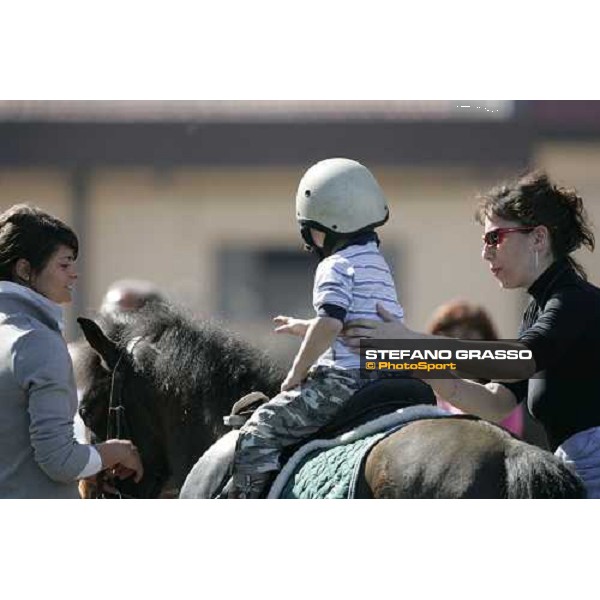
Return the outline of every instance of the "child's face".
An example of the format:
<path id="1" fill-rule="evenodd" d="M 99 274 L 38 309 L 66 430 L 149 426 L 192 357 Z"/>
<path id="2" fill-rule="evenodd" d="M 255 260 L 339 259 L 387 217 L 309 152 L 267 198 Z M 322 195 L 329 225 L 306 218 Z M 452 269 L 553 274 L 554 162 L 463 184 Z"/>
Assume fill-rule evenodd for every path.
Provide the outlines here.
<path id="1" fill-rule="evenodd" d="M 314 242 L 317 247 L 322 248 L 323 248 L 326 234 L 324 232 L 311 228 L 310 229 L 311 235 Z"/>

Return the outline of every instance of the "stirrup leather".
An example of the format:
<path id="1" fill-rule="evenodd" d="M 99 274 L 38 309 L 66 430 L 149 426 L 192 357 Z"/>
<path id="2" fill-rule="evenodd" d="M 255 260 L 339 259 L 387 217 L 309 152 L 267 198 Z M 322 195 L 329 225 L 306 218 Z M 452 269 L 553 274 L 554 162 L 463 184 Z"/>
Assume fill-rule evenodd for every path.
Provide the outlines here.
<path id="1" fill-rule="evenodd" d="M 233 405 L 230 415 L 224 417 L 223 420 L 226 425 L 235 429 L 241 428 L 259 406 L 269 401 L 269 399 L 263 392 L 255 391 L 244 396 Z"/>

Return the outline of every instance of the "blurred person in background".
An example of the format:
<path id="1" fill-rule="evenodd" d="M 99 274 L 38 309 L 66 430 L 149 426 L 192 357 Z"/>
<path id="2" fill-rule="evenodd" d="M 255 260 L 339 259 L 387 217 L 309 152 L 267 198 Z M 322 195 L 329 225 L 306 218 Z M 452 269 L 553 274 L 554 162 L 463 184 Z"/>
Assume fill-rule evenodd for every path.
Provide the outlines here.
<path id="1" fill-rule="evenodd" d="M 73 420 L 77 407 L 77 397 L 71 361 L 63 335 L 63 320 L 62 305 L 70 302 L 77 275 L 75 266 L 79 245 L 77 237 L 69 227 L 53 216 L 29 205 L 15 205 L 0 215 L 0 498 L 79 498 L 77 481 L 109 468 L 119 477 L 134 476 L 137 482 L 143 476 L 143 468 L 138 451 L 129 440 L 110 440 L 94 446 L 77 442 L 74 437 Z"/>
<path id="2" fill-rule="evenodd" d="M 482 197 L 477 212 L 477 218 L 484 228 L 482 257 L 489 265 L 490 272 L 504 289 L 526 289 L 532 298 L 523 317 L 517 342 L 501 341 L 478 342 L 478 347 L 492 350 L 529 350 L 533 358 L 521 361 L 517 382 L 513 367 L 502 361 L 470 362 L 468 372 L 473 377 L 494 380 L 486 384 L 459 378 L 426 380 L 437 394 L 466 412 L 497 422 L 513 410 L 517 403 L 526 401 L 528 410 L 544 427 L 551 450 L 574 468 L 586 484 L 588 498 L 600 498 L 600 378 L 597 373 L 600 362 L 600 289 L 588 282 L 585 272 L 571 254 L 580 248 L 594 249 L 595 242 L 581 198 L 576 192 L 556 185 L 543 173 L 530 173 L 510 183 L 496 187 Z M 358 347 L 361 338 L 390 339 L 436 339 L 433 335 L 414 332 L 382 308 L 378 312 L 385 322 L 364 320 L 349 325 L 346 332 L 348 345 Z M 474 342 L 458 342 L 465 348 Z"/>
<path id="3" fill-rule="evenodd" d="M 153 283 L 145 280 L 127 279 L 114 281 L 107 290 L 102 301 L 100 309 L 100 313 L 111 313 L 128 312 L 138 310 L 150 302 L 161 302 L 165 301 L 165 297 L 158 287 Z"/>
<path id="4" fill-rule="evenodd" d="M 434 335 L 469 340 L 498 340 L 498 335 L 490 316 L 484 308 L 470 303 L 464 300 L 454 300 L 441 305 L 435 310 L 427 327 L 427 331 Z M 522 439 L 524 431 L 523 410 L 519 404 L 509 415 L 500 421 L 501 425 Z M 437 400 L 439 406 L 455 414 L 460 414 L 462 411 L 438 395 Z M 479 382 L 484 383 L 485 379 Z"/>

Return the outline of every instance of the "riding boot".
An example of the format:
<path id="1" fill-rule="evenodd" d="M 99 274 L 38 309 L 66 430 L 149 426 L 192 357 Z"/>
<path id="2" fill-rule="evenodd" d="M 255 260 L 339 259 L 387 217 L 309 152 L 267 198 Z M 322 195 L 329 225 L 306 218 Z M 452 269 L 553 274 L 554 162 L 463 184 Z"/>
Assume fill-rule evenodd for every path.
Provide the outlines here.
<path id="1" fill-rule="evenodd" d="M 234 473 L 230 481 L 227 485 L 227 499 L 257 499 L 265 497 L 274 478 L 275 473 L 271 472 L 259 473 L 246 474 Z"/>

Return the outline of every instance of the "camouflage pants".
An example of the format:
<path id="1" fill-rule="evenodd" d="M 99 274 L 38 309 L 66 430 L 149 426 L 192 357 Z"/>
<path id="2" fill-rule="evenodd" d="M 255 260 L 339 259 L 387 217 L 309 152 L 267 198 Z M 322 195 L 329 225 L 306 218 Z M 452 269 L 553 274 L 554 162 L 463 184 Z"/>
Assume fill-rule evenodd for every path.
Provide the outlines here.
<path id="1" fill-rule="evenodd" d="M 311 369 L 308 378 L 299 386 L 293 389 L 279 394 L 258 409 L 241 429 L 234 461 L 234 473 L 240 474 L 265 473 L 280 470 L 280 455 L 283 448 L 297 443 L 313 434 L 331 421 L 356 391 L 366 384 L 366 380 L 361 381 L 359 370 L 344 370 L 318 366 Z"/>

